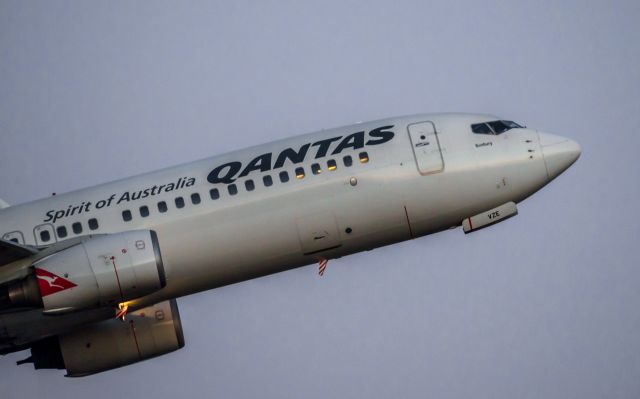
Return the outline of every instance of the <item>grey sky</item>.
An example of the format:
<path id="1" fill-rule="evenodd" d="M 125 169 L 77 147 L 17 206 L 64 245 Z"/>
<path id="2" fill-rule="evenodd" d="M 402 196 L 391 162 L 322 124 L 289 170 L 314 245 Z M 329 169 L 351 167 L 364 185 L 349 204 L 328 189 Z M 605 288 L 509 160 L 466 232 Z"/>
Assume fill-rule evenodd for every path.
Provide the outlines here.
<path id="1" fill-rule="evenodd" d="M 13 366 L 25 353 L 0 358 L 1 397 L 94 398 L 132 397 L 307 398 L 571 398 L 638 397 L 640 393 L 640 273 L 637 250 L 640 228 L 636 218 L 640 178 L 638 158 L 640 115 L 640 4 L 636 1 L 582 1 L 510 2 L 506 1 L 356 2 L 331 2 L 167 2 L 1 2 L 0 11 L 0 198 L 17 203 L 297 134 L 358 121 L 419 112 L 460 111 L 491 113 L 578 140 L 584 149 L 580 161 L 548 187 L 520 205 L 520 216 L 467 237 L 458 229 L 330 262 L 326 275 L 319 279 L 313 266 L 179 299 L 187 346 L 178 352 L 122 369 L 82 379 L 64 379 L 61 372 Z"/>

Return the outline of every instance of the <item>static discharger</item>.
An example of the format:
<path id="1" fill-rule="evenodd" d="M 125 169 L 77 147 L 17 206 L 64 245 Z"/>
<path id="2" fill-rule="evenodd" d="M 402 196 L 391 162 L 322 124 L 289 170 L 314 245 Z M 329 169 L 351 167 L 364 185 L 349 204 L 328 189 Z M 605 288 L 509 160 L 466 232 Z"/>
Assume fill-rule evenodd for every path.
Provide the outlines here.
<path id="1" fill-rule="evenodd" d="M 515 202 L 509 202 L 495 208 L 467 218 L 463 222 L 463 229 L 465 234 L 469 233 L 505 220 L 513 216 L 517 215 L 518 211 Z"/>

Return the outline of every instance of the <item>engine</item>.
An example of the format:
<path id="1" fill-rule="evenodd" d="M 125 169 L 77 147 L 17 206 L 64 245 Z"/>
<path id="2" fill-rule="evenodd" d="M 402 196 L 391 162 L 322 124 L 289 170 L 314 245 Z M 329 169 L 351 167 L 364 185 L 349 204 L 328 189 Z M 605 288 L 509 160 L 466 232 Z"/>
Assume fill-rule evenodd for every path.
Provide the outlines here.
<path id="1" fill-rule="evenodd" d="M 26 278 L 0 288 L 0 308 L 17 307 L 44 307 L 44 313 L 50 314 L 63 313 L 96 307 L 111 306 L 155 292 L 166 285 L 165 274 L 157 236 L 153 230 L 136 230 L 119 233 L 93 237 L 38 260 L 32 266 L 32 273 Z"/>
<path id="2" fill-rule="evenodd" d="M 172 352 L 184 346 L 184 338 L 176 301 L 169 300 L 128 314 L 125 320 L 112 319 L 87 326 L 64 335 L 48 338 L 31 346 L 31 356 L 18 364 L 33 363 L 35 369 L 66 369 L 68 377 L 79 377 L 113 369 Z"/>

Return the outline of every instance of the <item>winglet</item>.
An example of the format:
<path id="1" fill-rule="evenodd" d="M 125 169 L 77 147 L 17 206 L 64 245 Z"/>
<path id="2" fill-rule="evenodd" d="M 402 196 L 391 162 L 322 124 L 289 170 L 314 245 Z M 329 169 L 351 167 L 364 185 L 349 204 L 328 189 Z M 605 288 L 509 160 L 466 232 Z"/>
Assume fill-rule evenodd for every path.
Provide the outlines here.
<path id="1" fill-rule="evenodd" d="M 6 202 L 0 198 L 0 209 L 9 207 L 10 205 Z"/>

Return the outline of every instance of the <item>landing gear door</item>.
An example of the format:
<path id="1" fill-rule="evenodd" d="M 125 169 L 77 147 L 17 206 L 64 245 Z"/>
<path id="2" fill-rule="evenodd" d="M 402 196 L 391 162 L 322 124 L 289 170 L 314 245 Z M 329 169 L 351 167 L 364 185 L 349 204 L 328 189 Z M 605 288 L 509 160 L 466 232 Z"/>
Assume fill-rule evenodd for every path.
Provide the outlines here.
<path id="1" fill-rule="evenodd" d="M 411 143 L 418 170 L 422 175 L 426 175 L 440 172 L 444 170 L 444 163 L 437 133 L 434 124 L 429 121 L 410 124 L 408 128 Z"/>

